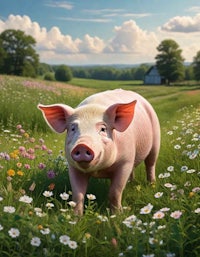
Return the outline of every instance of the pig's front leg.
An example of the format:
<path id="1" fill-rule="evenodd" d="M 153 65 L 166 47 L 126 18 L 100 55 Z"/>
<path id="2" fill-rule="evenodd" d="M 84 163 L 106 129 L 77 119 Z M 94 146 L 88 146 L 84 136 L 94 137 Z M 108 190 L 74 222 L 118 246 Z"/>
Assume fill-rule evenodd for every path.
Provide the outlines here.
<path id="1" fill-rule="evenodd" d="M 72 199 L 76 204 L 76 205 L 74 209 L 75 214 L 79 215 L 83 215 L 84 203 L 84 199 L 86 192 L 88 184 L 89 177 L 88 175 L 76 170 L 73 168 L 69 168 L 69 173 L 70 181 L 72 189 Z"/>
<path id="2" fill-rule="evenodd" d="M 110 207 L 112 213 L 114 213 L 117 211 L 121 211 L 122 209 L 121 203 L 123 191 L 130 176 L 132 172 L 133 167 L 132 164 L 126 164 L 128 165 L 124 166 L 120 169 L 115 170 L 111 179 L 111 183 L 109 191 L 109 195 Z"/>

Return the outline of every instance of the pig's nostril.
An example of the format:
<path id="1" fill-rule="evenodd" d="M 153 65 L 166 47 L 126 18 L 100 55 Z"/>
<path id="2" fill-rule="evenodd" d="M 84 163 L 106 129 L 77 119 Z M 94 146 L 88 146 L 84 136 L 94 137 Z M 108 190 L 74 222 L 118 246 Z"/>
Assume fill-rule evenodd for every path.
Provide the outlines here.
<path id="1" fill-rule="evenodd" d="M 91 152 L 87 151 L 86 152 L 87 155 L 91 155 Z"/>
<path id="2" fill-rule="evenodd" d="M 74 154 L 77 156 L 81 155 L 80 154 L 80 151 L 78 151 Z"/>

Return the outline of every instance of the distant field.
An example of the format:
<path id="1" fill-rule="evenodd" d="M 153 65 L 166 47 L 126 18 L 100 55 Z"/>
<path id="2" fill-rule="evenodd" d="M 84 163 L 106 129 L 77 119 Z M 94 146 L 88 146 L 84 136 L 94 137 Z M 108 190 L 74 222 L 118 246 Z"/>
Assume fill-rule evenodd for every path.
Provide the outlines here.
<path id="1" fill-rule="evenodd" d="M 119 256 L 134 257 L 200 257 L 200 252 L 200 159 L 200 85 L 187 85 L 170 87 L 162 86 L 144 86 L 139 82 L 105 81 L 74 79 L 68 84 L 8 76 L 0 76 L 0 224 L 0 257 L 34 257 L 38 256 L 57 257 L 100 257 L 104 256 L 115 257 Z M 38 103 L 48 104 L 59 103 L 69 104 L 74 107 L 86 97 L 96 92 L 116 88 L 121 88 L 135 91 L 141 94 L 151 102 L 159 116 L 162 138 L 161 149 L 157 165 L 157 182 L 151 185 L 147 184 L 143 164 L 135 170 L 135 180 L 127 185 L 123 198 L 123 212 L 113 216 L 108 209 L 107 196 L 109 181 L 92 179 L 88 191 L 89 195 L 85 202 L 85 213 L 83 217 L 76 217 L 73 213 L 73 205 L 67 167 L 64 152 L 65 135 L 52 133 L 44 121 L 41 113 L 37 108 Z"/>
<path id="2" fill-rule="evenodd" d="M 70 85 L 65 83 L 51 82 L 47 82 L 40 80 L 34 80 L 25 78 L 1 76 L 0 79 L 0 93 L 1 101 L 0 105 L 1 111 L 1 118 L 0 122 L 6 127 L 13 123 L 21 122 L 33 130 L 40 130 L 47 131 L 46 124 L 42 121 L 41 116 L 36 107 L 38 103 L 49 104 L 59 102 L 68 104 L 74 107 L 87 96 L 99 91 L 118 88 L 136 91 L 148 99 L 153 105 L 158 113 L 161 123 L 167 119 L 171 119 L 179 108 L 191 105 L 197 106 L 199 102 L 200 86 L 187 86 L 187 85 L 179 87 L 151 86 L 138 85 L 139 82 L 127 81 L 103 81 L 79 79 L 73 79 Z M 25 113 L 24 110 L 28 110 Z"/>

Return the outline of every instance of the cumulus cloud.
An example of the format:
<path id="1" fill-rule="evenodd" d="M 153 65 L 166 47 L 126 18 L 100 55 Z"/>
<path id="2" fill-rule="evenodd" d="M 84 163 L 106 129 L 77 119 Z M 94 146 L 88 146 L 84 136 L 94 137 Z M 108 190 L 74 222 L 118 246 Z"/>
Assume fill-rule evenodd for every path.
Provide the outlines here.
<path id="1" fill-rule="evenodd" d="M 48 58 L 56 60 L 56 59 L 60 60 L 64 58 L 71 61 L 74 58 L 85 59 L 86 55 L 91 58 L 91 61 L 94 60 L 94 55 L 100 54 L 103 60 L 108 57 L 108 54 L 114 54 L 119 57 L 119 61 L 123 59 L 118 56 L 124 54 L 134 54 L 140 56 L 140 58 L 150 56 L 155 56 L 154 51 L 158 42 L 156 40 L 154 33 L 149 33 L 140 29 L 136 23 L 132 20 L 125 22 L 120 26 L 114 28 L 114 36 L 107 42 L 96 36 L 93 37 L 87 34 L 82 38 L 73 39 L 70 35 L 64 35 L 59 28 L 54 26 L 49 31 L 45 27 L 41 27 L 37 22 L 33 22 L 28 16 L 10 15 L 7 20 L 4 21 L 0 20 L 0 33 L 7 29 L 18 29 L 23 30 L 26 34 L 30 34 L 35 38 L 37 43 L 36 47 L 42 59 L 48 60 Z"/>
<path id="2" fill-rule="evenodd" d="M 125 22 L 120 26 L 116 26 L 114 30 L 115 34 L 114 38 L 113 38 L 105 49 L 105 51 L 111 52 L 132 53 L 144 55 L 149 54 L 150 49 L 152 49 L 156 46 L 158 42 L 154 33 L 149 33 L 143 30 L 137 25 L 135 21 L 131 20 Z"/>
<path id="3" fill-rule="evenodd" d="M 90 35 L 86 34 L 83 39 L 84 40 L 80 40 L 78 44 L 79 50 L 80 52 L 85 53 L 101 53 L 105 45 L 103 40 L 98 37 L 91 37 Z"/>
<path id="4" fill-rule="evenodd" d="M 193 17 L 187 16 L 178 16 L 174 17 L 171 19 L 161 27 L 161 30 L 171 32 L 178 32 L 187 33 L 196 32 L 200 32 L 200 14 L 197 14 L 197 15 Z"/>
<path id="5" fill-rule="evenodd" d="M 134 20 L 130 20 L 126 21 L 119 26 L 114 27 L 109 40 L 106 41 L 100 37 L 87 34 L 80 38 L 74 38 L 70 35 L 63 34 L 59 28 L 55 26 L 47 30 L 47 28 L 40 26 L 40 24 L 31 20 L 29 16 L 9 15 L 6 20 L 0 20 L 0 33 L 7 29 L 19 29 L 24 31 L 25 33 L 33 36 L 37 42 L 36 49 L 40 56 L 40 61 L 50 63 L 85 64 L 126 63 L 138 63 L 155 61 L 155 57 L 157 53 L 156 47 L 158 46 L 160 42 L 166 38 L 172 38 L 179 44 L 181 49 L 183 49 L 183 54 L 186 60 L 192 60 L 193 57 L 199 49 L 199 33 L 191 33 L 189 38 L 188 35 L 189 32 L 200 32 L 200 14 L 198 14 L 192 18 L 193 17 L 175 17 L 170 20 L 154 33 L 146 31 L 140 28 Z M 124 10 L 114 10 L 120 13 Z M 104 13 L 108 11 L 107 9 L 102 11 Z"/>
<path id="6" fill-rule="evenodd" d="M 46 28 L 40 26 L 37 22 L 32 22 L 28 16 L 10 15 L 4 23 L 1 19 L 0 22 L 0 32 L 1 32 L 7 29 L 18 29 L 22 30 L 27 34 L 32 35 L 36 39 L 37 45 L 37 50 L 53 51 L 56 53 L 71 54 L 82 53 L 86 52 L 87 53 L 96 53 L 101 52 L 104 46 L 103 40 L 97 37 L 93 37 L 86 35 L 82 40 L 78 38 L 74 39 L 69 35 L 65 35 L 61 32 L 59 28 L 54 26 L 48 32 Z"/>

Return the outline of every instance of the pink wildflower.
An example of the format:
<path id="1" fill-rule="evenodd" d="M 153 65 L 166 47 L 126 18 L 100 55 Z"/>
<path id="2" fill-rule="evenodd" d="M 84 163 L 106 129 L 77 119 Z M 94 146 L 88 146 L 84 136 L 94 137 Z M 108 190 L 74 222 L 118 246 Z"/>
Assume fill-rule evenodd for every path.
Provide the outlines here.
<path id="1" fill-rule="evenodd" d="M 43 163 L 39 163 L 38 167 L 39 169 L 43 169 L 47 166 Z"/>
<path id="2" fill-rule="evenodd" d="M 173 212 L 172 212 L 170 216 L 171 217 L 175 219 L 179 219 L 181 217 L 182 213 L 182 212 L 178 210 Z"/>
<path id="3" fill-rule="evenodd" d="M 30 169 L 31 168 L 29 164 L 24 164 L 24 166 L 26 169 Z"/>
<path id="4" fill-rule="evenodd" d="M 19 123 L 16 127 L 17 129 L 21 129 L 22 127 L 21 123 L 20 125 Z"/>

